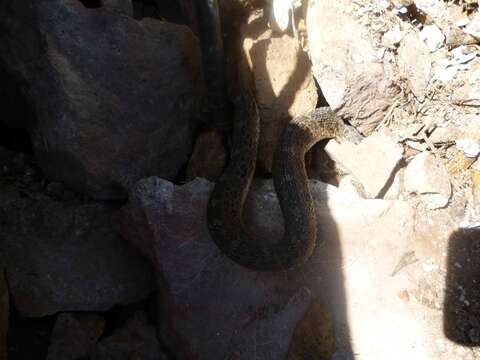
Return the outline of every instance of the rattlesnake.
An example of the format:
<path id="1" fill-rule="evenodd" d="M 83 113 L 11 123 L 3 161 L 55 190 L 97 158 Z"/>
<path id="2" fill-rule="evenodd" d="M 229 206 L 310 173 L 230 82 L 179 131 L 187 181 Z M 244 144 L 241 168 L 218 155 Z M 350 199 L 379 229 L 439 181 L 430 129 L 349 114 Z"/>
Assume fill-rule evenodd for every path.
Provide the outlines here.
<path id="1" fill-rule="evenodd" d="M 333 111 L 327 107 L 317 109 L 310 113 L 296 117 L 287 125 L 277 146 L 272 170 L 275 187 L 285 221 L 285 234 L 281 240 L 274 244 L 254 239 L 246 230 L 242 217 L 245 202 L 255 171 L 260 123 L 258 110 L 254 94 L 249 85 L 243 66 L 239 76 L 240 94 L 236 101 L 232 143 L 229 165 L 217 182 L 210 197 L 207 209 L 207 218 L 210 235 L 221 251 L 234 261 L 248 268 L 263 271 L 274 271 L 291 268 L 306 261 L 312 253 L 316 245 L 317 231 L 315 209 L 312 197 L 308 188 L 308 182 L 304 159 L 305 154 L 314 144 L 323 139 L 332 138 L 345 134 L 346 126 L 336 118 Z M 220 48 L 219 44 L 212 42 L 208 46 Z M 211 10 L 212 18 L 219 13 Z"/>

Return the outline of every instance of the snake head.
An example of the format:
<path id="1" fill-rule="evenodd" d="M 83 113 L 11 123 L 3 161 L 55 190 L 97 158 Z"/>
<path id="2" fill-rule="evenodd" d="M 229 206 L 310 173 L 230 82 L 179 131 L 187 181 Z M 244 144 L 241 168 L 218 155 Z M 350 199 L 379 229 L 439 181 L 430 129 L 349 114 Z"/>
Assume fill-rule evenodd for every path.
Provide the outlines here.
<path id="1" fill-rule="evenodd" d="M 337 134 L 337 138 L 342 141 L 347 141 L 351 142 L 355 144 L 359 144 L 363 139 L 364 138 L 361 134 L 356 128 L 351 125 L 345 124 L 343 121 L 339 120 L 338 130 Z"/>

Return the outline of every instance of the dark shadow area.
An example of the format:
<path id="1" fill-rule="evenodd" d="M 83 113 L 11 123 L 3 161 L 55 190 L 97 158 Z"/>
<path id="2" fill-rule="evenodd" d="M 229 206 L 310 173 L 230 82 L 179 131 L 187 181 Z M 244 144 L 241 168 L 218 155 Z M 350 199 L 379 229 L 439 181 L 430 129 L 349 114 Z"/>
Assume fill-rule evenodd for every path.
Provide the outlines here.
<path id="1" fill-rule="evenodd" d="M 101 0 L 78 0 L 87 8 L 98 8 L 102 7 L 102 5 Z"/>
<path id="2" fill-rule="evenodd" d="M 179 1 L 173 0 L 133 0 L 132 2 L 134 13 L 134 18 L 139 20 L 147 17 L 151 18 L 164 20 L 170 22 L 181 24 L 185 24 L 185 20 L 183 16 Z"/>
<path id="3" fill-rule="evenodd" d="M 25 128 L 29 123 L 34 121 L 34 114 L 22 92 L 20 82 L 12 75 L 3 70 L 7 67 L 0 63 L 0 82 L 2 86 L 0 89 L 0 107 L 2 111 L 0 115 L 0 146 L 7 148 L 11 150 L 31 154 L 33 153 L 30 137 Z"/>
<path id="4" fill-rule="evenodd" d="M 30 318 L 22 316 L 16 309 L 12 299 L 10 303 L 10 309 L 9 326 L 7 340 L 8 360 L 23 360 L 27 359 L 36 360 L 41 360 L 46 359 L 51 334 L 56 317 L 55 315 L 38 318 Z"/>
<path id="5" fill-rule="evenodd" d="M 454 232 L 449 239 L 447 259 L 447 272 L 444 299 L 444 332 L 447 338 L 455 342 L 465 346 L 480 346 L 480 228 L 474 229 L 464 229 Z"/>

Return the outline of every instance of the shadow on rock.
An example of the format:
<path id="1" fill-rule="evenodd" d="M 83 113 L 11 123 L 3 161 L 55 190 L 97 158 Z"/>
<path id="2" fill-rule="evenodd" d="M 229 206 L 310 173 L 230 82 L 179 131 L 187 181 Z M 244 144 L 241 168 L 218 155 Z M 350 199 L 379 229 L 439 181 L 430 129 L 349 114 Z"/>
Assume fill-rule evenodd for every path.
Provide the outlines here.
<path id="1" fill-rule="evenodd" d="M 446 284 L 444 299 L 444 332 L 447 338 L 457 343 L 467 346 L 480 346 L 480 243 L 480 228 L 474 229 L 464 229 L 454 232 L 449 238 Z"/>

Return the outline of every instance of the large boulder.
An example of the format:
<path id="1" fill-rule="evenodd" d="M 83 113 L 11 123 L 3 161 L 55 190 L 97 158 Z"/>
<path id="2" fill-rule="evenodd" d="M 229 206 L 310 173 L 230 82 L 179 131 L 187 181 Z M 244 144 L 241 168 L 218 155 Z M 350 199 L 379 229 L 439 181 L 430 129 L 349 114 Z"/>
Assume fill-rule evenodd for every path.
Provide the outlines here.
<path id="1" fill-rule="evenodd" d="M 17 85 L 31 108 L 32 120 L 19 124 L 28 128 L 38 162 L 47 175 L 97 199 L 125 198 L 128 187 L 140 178 L 154 174 L 171 180 L 186 162 L 192 146 L 193 117 L 204 89 L 199 44 L 189 28 L 149 18 L 139 21 L 104 7 L 87 8 L 79 0 L 42 0 L 30 2 L 7 0 L 0 3 L 0 62 L 9 81 Z"/>
<path id="2" fill-rule="evenodd" d="M 160 287 L 166 293 L 162 315 L 168 336 L 177 335 L 175 349 L 177 357 L 183 359 L 282 359 L 330 358 L 335 350 L 334 359 L 352 359 L 352 352 L 365 354 L 370 359 L 390 358 L 393 338 L 401 351 L 395 359 L 404 359 L 417 354 L 424 355 L 427 324 L 421 322 L 406 309 L 396 294 L 409 282 L 404 272 L 392 278 L 391 273 L 405 249 L 409 248 L 415 213 L 405 201 L 364 200 L 351 192 L 315 181 L 310 184 L 317 211 L 319 238 L 323 240 L 307 263 L 302 267 L 275 273 L 255 272 L 238 265 L 223 255 L 209 236 L 206 220 L 206 207 L 213 184 L 203 179 L 197 179 L 182 186 L 176 186 L 170 182 L 153 177 L 139 181 L 132 192 L 127 205 L 122 210 L 122 221 L 118 221 L 123 233 L 145 252 L 154 263 Z M 282 217 L 271 181 L 256 182 L 247 202 L 245 221 L 250 232 L 260 241 L 275 241 L 282 236 Z"/>
<path id="3" fill-rule="evenodd" d="M 3 184 L 0 196 L 0 262 L 5 264 L 8 283 L 13 302 L 22 315 L 38 317 L 65 311 L 105 311 L 118 304 L 132 303 L 145 299 L 155 288 L 151 267 L 136 249 L 114 232 L 111 221 L 112 207 L 104 204 L 75 202 L 59 202 L 39 193 L 27 193 L 22 190 L 6 190 Z"/>

